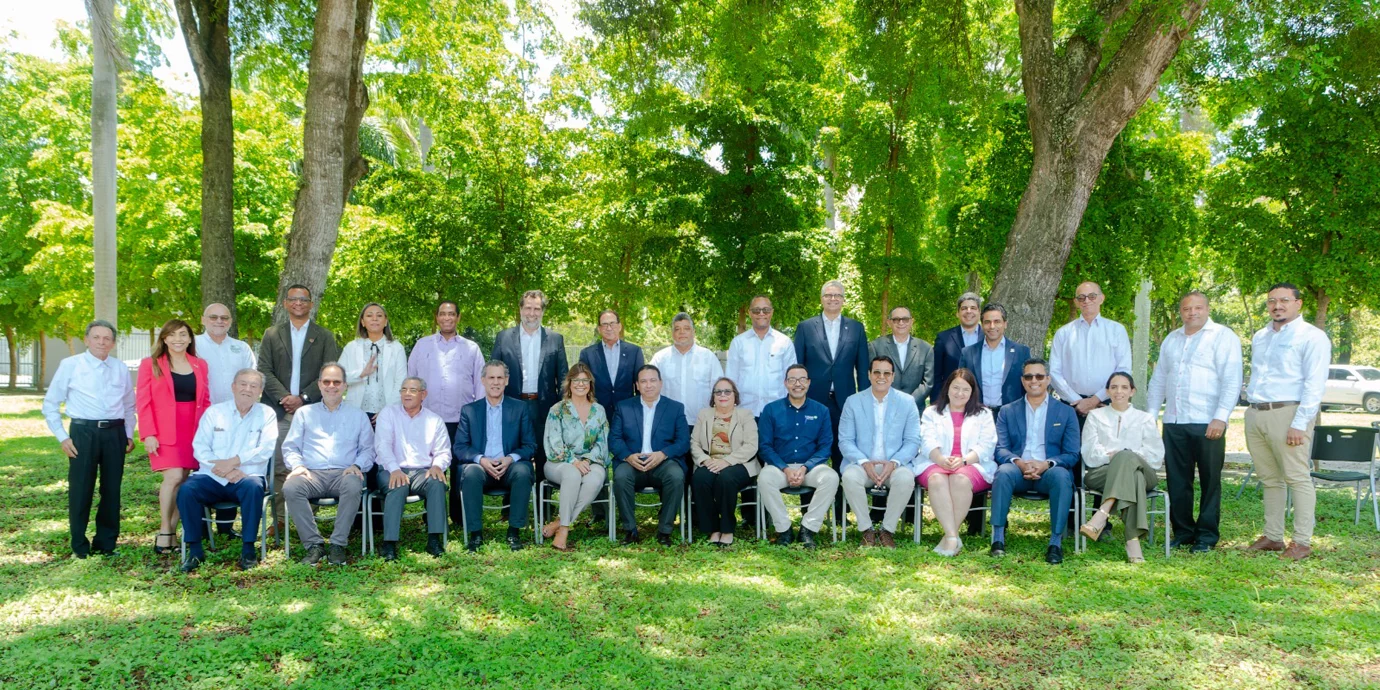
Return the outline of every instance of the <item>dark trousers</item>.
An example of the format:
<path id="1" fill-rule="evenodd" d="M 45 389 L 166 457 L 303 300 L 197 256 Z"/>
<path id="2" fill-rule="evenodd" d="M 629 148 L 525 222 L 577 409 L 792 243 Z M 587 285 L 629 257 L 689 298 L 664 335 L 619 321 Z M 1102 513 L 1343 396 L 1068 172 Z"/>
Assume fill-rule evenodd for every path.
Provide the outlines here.
<path id="1" fill-rule="evenodd" d="M 256 477 L 249 477 L 223 486 L 209 476 L 198 474 L 191 477 L 179 487 L 176 500 L 183 527 L 183 541 L 190 544 L 200 542 L 203 537 L 203 519 L 205 506 L 226 502 L 238 503 L 243 514 L 242 537 L 244 543 L 253 545 L 258 539 L 262 518 L 265 490 L 262 480 Z"/>
<path id="2" fill-rule="evenodd" d="M 1024 478 L 1019 468 L 1013 463 L 1004 463 L 998 467 L 991 491 L 991 524 L 995 527 L 1005 527 L 1010 506 L 1014 493 L 1032 491 L 1047 495 L 1049 504 L 1051 529 L 1053 535 L 1062 535 L 1068 522 L 1074 492 L 1073 473 L 1067 468 L 1057 465 L 1045 471 L 1038 481 L 1033 482 Z"/>
<path id="3" fill-rule="evenodd" d="M 452 487 L 459 483 L 463 500 L 463 516 L 471 532 L 482 531 L 483 496 L 485 490 L 501 488 L 508 490 L 509 520 L 510 528 L 522 529 L 527 527 L 533 480 L 533 466 L 529 460 L 512 462 L 500 479 L 493 479 L 478 463 L 469 463 L 461 466 L 459 482 L 452 480 Z M 452 506 L 452 519 L 456 515 Z"/>
<path id="4" fill-rule="evenodd" d="M 1167 492 L 1171 503 L 1170 518 L 1175 539 L 1213 546 L 1220 540 L 1219 527 L 1221 503 L 1221 474 L 1225 457 L 1225 436 L 1215 440 L 1208 440 L 1205 435 L 1207 424 L 1171 424 L 1165 423 L 1162 436 L 1165 447 L 1165 466 L 1167 478 Z M 1193 515 L 1194 477 L 1195 467 L 1200 488 L 1197 520 Z"/>
<path id="5" fill-rule="evenodd" d="M 635 512 L 635 492 L 648 487 L 659 490 L 661 504 L 658 519 L 658 533 L 669 534 L 673 532 L 675 521 L 684 499 L 685 477 L 684 470 L 678 462 L 668 459 L 650 471 L 642 473 L 626 462 L 616 464 L 614 472 L 614 496 L 623 527 L 628 532 L 637 532 L 637 522 Z"/>
<path id="6" fill-rule="evenodd" d="M 71 546 L 74 553 L 84 555 L 94 548 L 99 551 L 115 550 L 120 528 L 120 495 L 126 448 L 128 438 L 123 424 L 116 424 L 101 430 L 92 424 L 72 423 L 70 427 L 70 435 L 78 455 L 69 459 L 69 526 Z M 88 540 L 86 533 L 98 480 L 100 497 L 96 518 L 95 540 Z"/>
<path id="7" fill-rule="evenodd" d="M 405 511 L 406 499 L 411 495 L 423 496 L 424 501 L 428 534 L 440 534 L 446 530 L 446 502 L 447 487 L 445 483 L 429 477 L 427 469 L 405 469 L 401 470 L 408 478 L 408 483 L 393 489 L 388 489 L 391 473 L 380 466 L 376 473 L 377 481 L 384 494 L 382 528 L 384 541 L 399 541 L 400 525 Z"/>
<path id="8" fill-rule="evenodd" d="M 706 535 L 719 532 L 731 535 L 735 532 L 737 523 L 735 514 L 739 491 L 753 482 L 744 465 L 732 465 L 717 473 L 699 466 L 692 476 L 691 483 L 697 509 L 694 516 L 697 528 Z"/>

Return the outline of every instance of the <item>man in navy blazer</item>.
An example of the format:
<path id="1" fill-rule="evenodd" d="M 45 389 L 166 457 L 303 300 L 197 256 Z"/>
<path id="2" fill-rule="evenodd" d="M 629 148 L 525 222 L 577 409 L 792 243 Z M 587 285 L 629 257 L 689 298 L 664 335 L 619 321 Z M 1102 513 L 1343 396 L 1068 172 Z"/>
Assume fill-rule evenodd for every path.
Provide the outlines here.
<path id="1" fill-rule="evenodd" d="M 610 427 L 608 444 L 613 463 L 615 503 L 623 524 L 625 545 L 640 541 L 635 513 L 635 492 L 648 486 L 659 490 L 661 504 L 658 521 L 657 541 L 669 547 L 675 522 L 683 501 L 686 476 L 686 456 L 690 449 L 690 435 L 682 404 L 661 395 L 662 382 L 660 372 L 655 366 L 645 365 L 637 370 L 637 396 L 618 403 Z"/>
<path id="2" fill-rule="evenodd" d="M 507 543 L 514 552 L 523 548 L 519 533 L 528 526 L 528 511 L 534 471 L 531 460 L 537 444 L 529 407 L 524 401 L 503 395 L 509 380 L 507 364 L 492 359 L 483 369 L 484 399 L 463 406 L 452 451 L 451 516 L 453 522 L 463 521 L 469 531 L 467 547 L 472 553 L 482 545 L 482 518 L 483 492 L 487 489 L 501 488 L 508 490 L 509 520 Z"/>
<path id="3" fill-rule="evenodd" d="M 831 450 L 834 468 L 838 468 L 841 457 L 838 444 L 838 426 L 844 402 L 858 391 L 869 387 L 870 356 L 865 328 L 861 323 L 840 314 L 845 301 L 844 286 L 840 281 L 832 280 L 824 284 L 821 290 L 822 313 L 803 321 L 797 326 L 794 336 L 796 362 L 806 367 L 810 383 L 806 396 L 823 404 L 830 409 L 835 442 Z"/>
<path id="4" fill-rule="evenodd" d="M 1022 366 L 1031 356 L 1029 347 L 1005 338 L 1004 334 L 1007 326 L 1006 311 L 1002 304 L 990 303 L 983 307 L 981 314 L 981 326 L 984 337 L 983 342 L 965 348 L 962 353 L 961 366 L 972 371 L 979 384 L 978 393 L 983 404 L 992 409 L 995 415 L 1003 405 L 1015 401 L 1024 395 L 1021 379 Z"/>
<path id="5" fill-rule="evenodd" d="M 1045 560 L 1053 565 L 1063 562 L 1062 540 L 1073 498 L 1073 473 L 1078 463 L 1081 440 L 1077 417 L 1072 407 L 1053 399 L 1047 394 L 1050 381 L 1047 361 L 1032 357 L 1022 366 L 1022 381 L 1026 396 L 1002 407 L 997 420 L 998 441 L 995 456 L 998 467 L 991 491 L 991 522 L 993 529 L 992 556 L 1000 556 L 1005 554 L 1005 529 L 1013 493 L 1032 491 L 1047 496 L 1050 509 L 1051 534 Z"/>
<path id="6" fill-rule="evenodd" d="M 496 337 L 490 359 L 504 362 L 512 374 L 504 395 L 523 400 L 528 406 L 538 444 L 534 458 L 539 472 L 545 457 L 543 445 L 540 441 L 544 436 L 545 419 L 550 408 L 561 399 L 563 383 L 568 371 L 566 352 L 562 335 L 542 325 L 544 312 L 548 305 L 548 299 L 541 290 L 528 290 L 520 300 L 520 324 L 502 331 Z"/>
<path id="7" fill-rule="evenodd" d="M 958 300 L 958 313 L 959 325 L 937 333 L 934 343 L 934 374 L 930 394 L 930 400 L 934 400 L 938 393 L 940 387 L 952 372 L 961 366 L 962 349 L 981 343 L 982 335 L 979 325 L 981 297 L 974 292 L 965 292 Z"/>
<path id="8" fill-rule="evenodd" d="M 623 329 L 619 315 L 613 309 L 606 309 L 598 314 L 598 329 L 600 340 L 584 348 L 579 355 L 579 361 L 585 363 L 594 372 L 596 401 L 608 412 L 612 412 L 619 403 L 636 395 L 634 384 L 638 372 L 644 364 L 644 356 L 640 347 L 622 340 Z"/>

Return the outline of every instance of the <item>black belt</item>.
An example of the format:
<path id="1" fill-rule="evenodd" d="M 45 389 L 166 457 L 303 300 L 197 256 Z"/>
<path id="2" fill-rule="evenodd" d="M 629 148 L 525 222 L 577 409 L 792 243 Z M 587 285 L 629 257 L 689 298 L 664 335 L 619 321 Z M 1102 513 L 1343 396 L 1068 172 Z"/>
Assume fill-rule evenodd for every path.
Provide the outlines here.
<path id="1" fill-rule="evenodd" d="M 99 429 L 103 429 L 115 427 L 123 427 L 125 420 L 121 419 L 101 420 L 94 420 L 73 418 L 70 421 L 72 425 L 83 426 L 87 425 L 94 426 Z"/>
<path id="2" fill-rule="evenodd" d="M 1257 410 L 1269 410 L 1282 408 L 1290 406 L 1295 406 L 1299 405 L 1299 401 L 1281 401 L 1279 402 L 1251 403 L 1250 402 L 1249 407 Z"/>

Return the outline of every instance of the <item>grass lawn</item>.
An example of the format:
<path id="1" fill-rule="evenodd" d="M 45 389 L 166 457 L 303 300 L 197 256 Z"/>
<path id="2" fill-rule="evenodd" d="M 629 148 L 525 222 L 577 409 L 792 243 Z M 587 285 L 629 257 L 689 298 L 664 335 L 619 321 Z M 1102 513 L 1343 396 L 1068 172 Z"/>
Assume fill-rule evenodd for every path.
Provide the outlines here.
<path id="1" fill-rule="evenodd" d="M 477 556 L 465 553 L 458 537 L 441 560 L 425 555 L 418 520 L 404 524 L 406 555 L 395 564 L 369 557 L 338 569 L 285 563 L 280 550 L 248 574 L 233 569 L 237 547 L 222 547 L 194 577 L 176 573 L 176 560 L 153 556 L 157 479 L 137 449 L 126 466 L 120 556 L 72 560 L 67 546 L 65 461 L 43 424 L 35 397 L 4 396 L 0 406 L 0 687 L 246 688 L 251 687 L 666 687 L 670 688 L 1041 687 L 1380 687 L 1380 537 L 1369 523 L 1353 526 L 1350 490 L 1320 490 L 1315 558 L 1296 564 L 1240 551 L 1262 529 L 1259 493 L 1226 491 L 1223 549 L 1196 558 L 1179 551 L 1170 560 L 1147 546 L 1147 564 L 1126 565 L 1119 544 L 1093 544 L 1055 568 L 1042 562 L 1046 521 L 1034 503 L 1012 519 L 1008 557 L 994 561 L 976 539 L 954 560 L 932 554 L 939 527 L 930 519 L 921 549 L 906 540 L 897 551 L 861 550 L 856 541 L 810 552 L 740 542 L 726 553 L 704 545 L 613 547 L 589 529 L 576 532 L 577 553 L 563 555 L 547 547 L 509 553 L 490 522 L 490 542 Z"/>

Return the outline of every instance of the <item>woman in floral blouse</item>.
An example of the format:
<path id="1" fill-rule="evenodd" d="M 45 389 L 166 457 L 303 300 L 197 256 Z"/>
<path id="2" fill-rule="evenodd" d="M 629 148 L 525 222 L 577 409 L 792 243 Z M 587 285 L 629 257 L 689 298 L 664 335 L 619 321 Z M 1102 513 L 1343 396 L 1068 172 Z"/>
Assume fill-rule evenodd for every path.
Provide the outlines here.
<path id="1" fill-rule="evenodd" d="M 567 545 L 569 528 L 583 511 L 591 504 L 604 486 L 607 474 L 609 421 L 602 406 L 595 402 L 593 371 L 583 363 L 578 363 L 570 368 L 563 384 L 563 400 L 550 409 L 547 417 L 544 438 L 547 461 L 544 471 L 546 480 L 560 487 L 558 518 L 543 526 L 544 537 L 552 539 L 553 548 L 562 551 L 574 550 Z"/>

